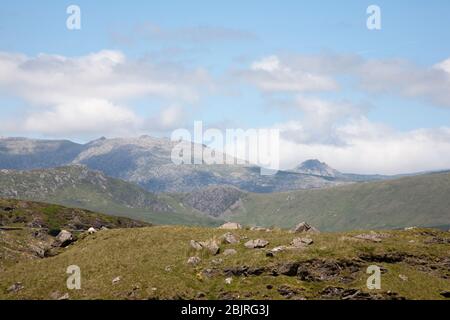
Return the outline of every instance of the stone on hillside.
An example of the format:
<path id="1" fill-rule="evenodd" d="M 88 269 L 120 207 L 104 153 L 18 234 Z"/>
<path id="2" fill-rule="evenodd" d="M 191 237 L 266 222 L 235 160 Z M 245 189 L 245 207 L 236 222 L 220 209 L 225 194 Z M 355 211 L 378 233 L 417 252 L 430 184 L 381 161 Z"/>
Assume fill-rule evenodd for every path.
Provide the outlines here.
<path id="1" fill-rule="evenodd" d="M 233 277 L 229 277 L 225 279 L 225 283 L 228 285 L 230 285 L 231 284 L 233 279 L 231 278 Z"/>
<path id="2" fill-rule="evenodd" d="M 56 236 L 56 246 L 65 247 L 74 242 L 74 238 L 72 234 L 69 231 L 63 230 Z"/>
<path id="3" fill-rule="evenodd" d="M 117 277 L 112 280 L 112 283 L 115 284 L 121 281 L 121 277 L 119 276 Z"/>
<path id="4" fill-rule="evenodd" d="M 231 233 L 229 232 L 220 237 L 223 243 L 230 244 L 235 244 L 239 243 L 239 238 Z"/>
<path id="5" fill-rule="evenodd" d="M 10 286 L 7 290 L 8 293 L 16 293 L 23 289 L 24 287 L 21 282 L 17 282 Z"/>
<path id="6" fill-rule="evenodd" d="M 228 256 L 237 254 L 237 251 L 234 249 L 226 249 L 223 253 L 223 255 Z"/>
<path id="7" fill-rule="evenodd" d="M 93 234 L 97 232 L 97 230 L 95 228 L 91 227 L 90 227 L 87 232 L 89 233 L 87 234 Z"/>
<path id="8" fill-rule="evenodd" d="M 257 239 L 255 240 L 249 240 L 249 241 L 245 243 L 245 247 L 251 249 L 262 248 L 266 247 L 269 243 L 269 242 L 263 239 Z"/>
<path id="9" fill-rule="evenodd" d="M 266 256 L 271 257 L 272 257 L 276 254 L 287 250 L 288 248 L 287 246 L 281 245 L 283 246 L 279 246 L 271 249 L 267 251 Z"/>
<path id="10" fill-rule="evenodd" d="M 191 240 L 190 242 L 190 246 L 194 249 L 198 251 L 202 250 L 203 249 L 202 245 L 198 242 L 194 240 Z"/>
<path id="11" fill-rule="evenodd" d="M 231 230 L 235 230 L 242 229 L 242 226 L 238 223 L 232 222 L 228 222 L 219 227 L 219 229 Z"/>
<path id="12" fill-rule="evenodd" d="M 361 234 L 353 237 L 360 240 L 364 240 L 373 242 L 378 243 L 382 242 L 382 236 L 381 238 L 378 234 L 372 233 L 368 234 Z"/>
<path id="13" fill-rule="evenodd" d="M 65 295 L 60 296 L 57 300 L 69 300 L 70 298 L 69 294 L 67 293 L 63 294 Z"/>
<path id="14" fill-rule="evenodd" d="M 309 238 L 294 238 L 291 243 L 292 246 L 296 248 L 299 248 L 308 246 L 312 244 L 313 244 L 313 240 Z"/>
<path id="15" fill-rule="evenodd" d="M 195 256 L 192 256 L 194 257 L 190 257 L 187 261 L 187 264 L 194 266 L 201 262 L 201 259 L 199 257 Z"/>
<path id="16" fill-rule="evenodd" d="M 219 253 L 220 252 L 220 248 L 216 240 L 207 240 L 209 241 L 200 242 L 201 247 L 208 251 L 212 254 L 215 255 Z"/>
<path id="17" fill-rule="evenodd" d="M 292 232 L 297 233 L 318 233 L 321 232 L 317 229 L 311 226 L 307 223 L 306 222 L 302 222 L 295 226 L 295 227 L 292 231 Z"/>

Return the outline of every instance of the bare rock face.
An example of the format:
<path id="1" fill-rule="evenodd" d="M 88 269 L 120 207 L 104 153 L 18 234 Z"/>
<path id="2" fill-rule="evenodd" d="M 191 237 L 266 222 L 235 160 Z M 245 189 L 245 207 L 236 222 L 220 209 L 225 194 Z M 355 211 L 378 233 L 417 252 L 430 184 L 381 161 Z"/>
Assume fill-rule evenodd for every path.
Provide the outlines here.
<path id="1" fill-rule="evenodd" d="M 232 222 L 228 222 L 219 227 L 219 229 L 230 230 L 235 230 L 242 229 L 242 226 L 238 223 Z"/>
<path id="2" fill-rule="evenodd" d="M 250 240 L 247 242 L 246 242 L 244 246 L 247 248 L 251 249 L 264 248 L 269 244 L 269 242 L 263 239 L 257 239 L 255 240 Z"/>

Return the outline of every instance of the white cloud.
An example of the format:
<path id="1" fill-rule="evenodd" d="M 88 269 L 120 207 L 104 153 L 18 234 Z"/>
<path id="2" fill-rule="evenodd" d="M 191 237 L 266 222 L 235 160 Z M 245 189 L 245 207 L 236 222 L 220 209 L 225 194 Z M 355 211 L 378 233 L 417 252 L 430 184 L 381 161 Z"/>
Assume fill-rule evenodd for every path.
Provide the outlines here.
<path id="1" fill-rule="evenodd" d="M 301 68 L 294 68 L 280 60 L 277 56 L 269 56 L 252 63 L 250 69 L 241 71 L 237 75 L 253 84 L 263 91 L 266 92 L 296 92 L 319 91 L 329 91 L 336 90 L 338 87 L 337 83 L 330 77 L 316 73 L 313 73 Z"/>
<path id="2" fill-rule="evenodd" d="M 293 54 L 284 56 L 271 55 L 251 63 L 249 68 L 238 73 L 240 77 L 259 88 L 263 92 L 292 92 L 297 93 L 309 91 L 323 92 L 340 89 L 340 79 L 343 75 L 354 80 L 352 89 L 361 92 L 393 95 L 413 99 L 420 99 L 437 106 L 450 107 L 450 59 L 440 62 L 433 66 L 423 66 L 401 59 L 366 59 L 357 55 L 340 55 L 332 54 L 310 55 Z"/>
<path id="3" fill-rule="evenodd" d="M 212 87 L 214 82 L 204 68 L 188 69 L 180 65 L 172 64 L 157 64 L 145 59 L 129 60 L 121 52 L 105 50 L 79 57 L 68 57 L 57 55 L 41 54 L 35 57 L 18 54 L 0 53 L 0 90 L 24 100 L 30 107 L 23 119 L 18 120 L 15 132 L 62 135 L 69 132 L 83 134 L 89 133 L 122 132 L 135 129 L 144 123 L 126 103 L 130 100 L 149 97 L 161 100 L 165 105 L 187 105 L 195 103 Z M 167 126 L 175 116 L 174 108 L 161 112 L 162 125 Z"/>
<path id="4" fill-rule="evenodd" d="M 295 122 L 279 125 L 283 138 L 280 144 L 282 168 L 292 168 L 307 159 L 318 158 L 343 172 L 359 173 L 394 174 L 436 170 L 450 169 L 450 128 L 421 129 L 404 132 L 399 132 L 380 124 L 373 124 L 364 117 L 354 120 L 336 128 L 335 134 L 344 144 L 300 143 L 298 137 L 304 133 L 302 123 Z"/>

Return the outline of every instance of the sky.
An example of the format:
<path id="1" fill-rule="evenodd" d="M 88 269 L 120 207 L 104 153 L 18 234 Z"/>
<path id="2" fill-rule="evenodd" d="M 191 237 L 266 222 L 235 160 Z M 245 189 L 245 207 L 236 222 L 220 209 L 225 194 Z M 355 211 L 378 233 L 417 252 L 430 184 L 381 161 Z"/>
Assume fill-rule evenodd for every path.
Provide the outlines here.
<path id="1" fill-rule="evenodd" d="M 312 1 L 285 0 L 281 1 L 119 1 L 18 1 L 0 4 L 0 136 L 22 136 L 34 138 L 70 139 L 82 143 L 102 136 L 111 137 L 148 135 L 169 137 L 176 128 L 192 128 L 194 121 L 202 121 L 207 128 L 275 128 L 281 131 L 280 155 L 283 168 L 290 168 L 307 159 L 317 158 L 343 172 L 391 174 L 446 169 L 450 168 L 450 4 L 447 0 L 421 1 L 412 0 L 382 1 L 349 0 L 344 3 L 330 0 Z M 67 8 L 72 5 L 80 7 L 81 29 L 71 30 L 67 27 Z M 380 29 L 371 30 L 367 27 L 368 9 L 372 4 L 380 7 Z"/>

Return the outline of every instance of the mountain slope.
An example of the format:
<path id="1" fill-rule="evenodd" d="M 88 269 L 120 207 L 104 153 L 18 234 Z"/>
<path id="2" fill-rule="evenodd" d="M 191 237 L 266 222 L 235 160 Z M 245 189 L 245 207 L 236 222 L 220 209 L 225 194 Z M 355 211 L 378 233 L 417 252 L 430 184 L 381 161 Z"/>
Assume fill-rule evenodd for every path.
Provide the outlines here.
<path id="1" fill-rule="evenodd" d="M 32 140 L 21 138 L 12 138 L 0 139 L 0 168 L 22 170 L 48 168 L 59 166 L 77 164 L 85 165 L 91 169 L 100 171 L 109 176 L 135 183 L 152 192 L 189 192 L 213 185 L 230 185 L 246 191 L 255 192 L 273 192 L 334 186 L 349 182 L 349 180 L 342 181 L 334 177 L 322 176 L 292 172 L 280 172 L 272 176 L 261 176 L 259 166 L 235 164 L 231 165 L 192 165 L 188 164 L 180 165 L 174 164 L 171 159 L 172 150 L 176 143 L 164 138 L 155 138 L 147 136 L 142 136 L 138 138 L 125 138 L 107 139 L 103 138 L 81 145 L 63 141 Z M 202 155 L 194 152 L 192 157 L 197 158 Z M 191 143 L 186 143 L 188 147 L 192 147 Z"/>
<path id="2" fill-rule="evenodd" d="M 292 225 L 299 221 L 307 221 L 316 226 L 321 230 L 346 230 L 384 228 L 398 228 L 410 226 L 445 226 L 450 225 L 450 173 L 437 173 L 385 181 L 361 183 L 319 190 L 304 190 L 284 193 L 260 195 L 256 194 L 248 194 L 243 198 L 240 206 L 226 218 L 241 222 L 266 226 L 275 225 L 285 227 Z"/>
<path id="3" fill-rule="evenodd" d="M 221 222 L 196 213 L 194 209 L 186 208 L 175 199 L 167 195 L 155 195 L 133 184 L 121 180 L 108 177 L 100 172 L 90 170 L 83 166 L 70 166 L 51 169 L 24 171 L 8 170 L 0 170 L 0 197 L 40 201 L 83 208 L 115 215 L 131 217 L 141 220 L 158 224 L 188 224 L 215 225 Z"/>

